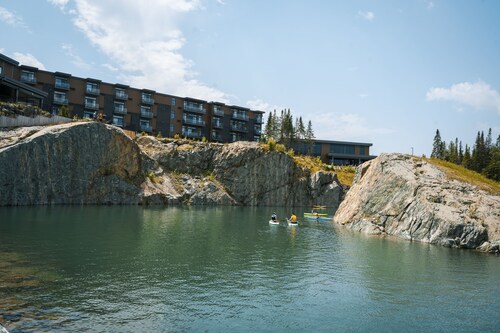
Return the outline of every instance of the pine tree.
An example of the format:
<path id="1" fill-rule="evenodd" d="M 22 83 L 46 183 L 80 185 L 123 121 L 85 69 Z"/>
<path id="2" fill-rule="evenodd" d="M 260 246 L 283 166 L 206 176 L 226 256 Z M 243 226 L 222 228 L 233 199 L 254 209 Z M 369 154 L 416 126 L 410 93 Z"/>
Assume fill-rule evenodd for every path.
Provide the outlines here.
<path id="1" fill-rule="evenodd" d="M 306 132 L 302 118 L 303 117 L 299 117 L 299 122 L 296 130 L 299 140 L 303 140 L 305 137 Z"/>
<path id="2" fill-rule="evenodd" d="M 270 112 L 268 117 L 264 131 L 264 137 L 267 142 L 270 138 L 273 138 L 274 120 L 274 117 L 272 112 Z"/>
<path id="3" fill-rule="evenodd" d="M 462 165 L 464 157 L 464 154 L 462 145 L 462 141 L 460 141 L 459 144 L 458 156 L 458 160 L 457 164 Z"/>
<path id="4" fill-rule="evenodd" d="M 443 142 L 442 142 L 440 134 L 439 129 L 437 129 L 436 132 L 434 139 L 432 152 L 431 153 L 431 158 L 442 159 L 444 158 L 443 153 Z"/>
<path id="5" fill-rule="evenodd" d="M 311 155 L 312 155 L 314 142 L 315 137 L 314 134 L 312 127 L 312 123 L 309 119 L 308 125 L 306 130 L 305 139 L 308 146 L 308 154 Z"/>
<path id="6" fill-rule="evenodd" d="M 462 165 L 466 168 L 471 169 L 471 155 L 469 146 L 466 144 L 463 158 L 462 163 Z"/>

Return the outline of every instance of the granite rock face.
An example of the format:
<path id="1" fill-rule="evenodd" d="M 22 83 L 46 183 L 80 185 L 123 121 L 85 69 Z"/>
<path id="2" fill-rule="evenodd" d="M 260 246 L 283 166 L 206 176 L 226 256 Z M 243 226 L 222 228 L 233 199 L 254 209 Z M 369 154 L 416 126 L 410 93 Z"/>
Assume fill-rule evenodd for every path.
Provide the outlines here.
<path id="1" fill-rule="evenodd" d="M 38 131 L 24 131 L 18 140 L 2 140 L 9 143 L 0 148 L 0 205 L 81 204 L 130 204 L 139 202 L 139 185 L 142 181 L 143 165 L 147 158 L 132 140 L 123 134 L 121 130 L 95 122 L 74 123 L 40 128 Z"/>
<path id="2" fill-rule="evenodd" d="M 249 142 L 238 142 L 231 144 L 221 144 L 162 139 L 144 136 L 134 141 L 118 128 L 96 122 L 79 122 L 70 124 L 6 131 L 0 132 L 0 206 L 23 205 L 72 204 L 168 204 L 276 206 L 309 206 L 315 204 L 338 207 L 344 193 L 334 174 L 320 172 L 311 175 L 310 171 L 296 165 L 291 157 L 284 153 L 263 150 L 260 144 Z"/>
<path id="3" fill-rule="evenodd" d="M 334 221 L 351 229 L 371 234 L 391 235 L 406 239 L 453 247 L 469 248 L 498 253 L 500 242 L 500 197 L 489 194 L 469 184 L 449 179 L 436 167 L 419 158 L 398 154 L 383 154 L 375 159 L 365 163 L 357 168 L 354 183 L 334 216 Z"/>

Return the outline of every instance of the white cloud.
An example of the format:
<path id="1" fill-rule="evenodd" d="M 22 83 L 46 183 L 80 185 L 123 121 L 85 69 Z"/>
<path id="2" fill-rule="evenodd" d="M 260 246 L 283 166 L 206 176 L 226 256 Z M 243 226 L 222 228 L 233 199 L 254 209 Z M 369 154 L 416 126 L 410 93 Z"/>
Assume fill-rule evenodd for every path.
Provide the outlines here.
<path id="1" fill-rule="evenodd" d="M 109 57 L 113 66 L 119 69 L 120 73 L 118 79 L 122 82 L 140 88 L 146 88 L 181 96 L 189 96 L 208 100 L 228 103 L 229 97 L 224 92 L 208 86 L 197 79 L 197 74 L 193 69 L 194 64 L 182 55 L 181 50 L 186 41 L 178 26 L 178 22 L 183 16 L 190 12 L 201 8 L 201 2 L 197 0 L 149 0 L 147 5 L 139 1 L 97 0 L 75 0 L 75 11 L 74 23 L 99 50 Z"/>
<path id="2" fill-rule="evenodd" d="M 444 100 L 453 101 L 463 105 L 467 105 L 479 110 L 493 110 L 500 114 L 500 94 L 489 85 L 483 81 L 479 81 L 475 83 L 464 82 L 452 85 L 450 88 L 433 88 L 428 91 L 425 98 L 429 101 L 440 100 Z"/>
<path id="3" fill-rule="evenodd" d="M 39 69 L 44 70 L 46 69 L 44 65 L 37 59 L 32 55 L 30 53 L 22 54 L 24 53 L 14 52 L 12 58 L 13 58 L 21 64 L 24 65 L 35 67 Z"/>
<path id="4" fill-rule="evenodd" d="M 22 27 L 27 28 L 27 27 L 22 18 L 22 17 L 16 15 L 5 8 L 1 6 L 0 7 L 0 21 L 4 22 L 5 23 L 14 27 Z"/>
<path id="5" fill-rule="evenodd" d="M 392 134 L 394 131 L 387 128 L 375 128 L 368 125 L 366 120 L 358 114 L 352 113 L 335 113 L 330 112 L 326 113 L 321 113 L 314 115 L 311 120 L 316 139 L 333 140 L 358 141 L 366 141 L 371 142 L 375 136 L 380 135 Z"/>
<path id="6" fill-rule="evenodd" d="M 104 63 L 103 65 L 102 63 L 102 67 L 103 67 L 113 72 L 116 72 L 120 70 L 116 67 L 110 64 L 106 63 Z"/>
<path id="7" fill-rule="evenodd" d="M 364 19 L 369 21 L 373 21 L 375 18 L 375 14 L 373 12 L 369 11 L 358 11 L 358 16 L 362 17 Z"/>
<path id="8" fill-rule="evenodd" d="M 61 8 L 63 8 L 68 4 L 69 0 L 46 0 L 50 3 Z"/>
<path id="9" fill-rule="evenodd" d="M 216 0 L 217 2 L 218 3 L 222 5 L 225 5 L 227 3 L 225 1 L 221 0 Z"/>
<path id="10" fill-rule="evenodd" d="M 70 44 L 63 44 L 61 47 L 64 53 L 71 58 L 71 62 L 76 66 L 79 68 L 82 68 L 87 70 L 91 68 L 91 65 L 86 62 L 77 54 L 75 52 L 72 45 Z"/>

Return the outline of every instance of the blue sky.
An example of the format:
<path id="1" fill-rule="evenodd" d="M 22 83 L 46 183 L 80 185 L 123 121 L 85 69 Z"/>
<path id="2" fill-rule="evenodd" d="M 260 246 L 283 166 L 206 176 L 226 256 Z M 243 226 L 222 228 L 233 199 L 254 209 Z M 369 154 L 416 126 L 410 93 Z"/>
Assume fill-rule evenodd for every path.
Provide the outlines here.
<path id="1" fill-rule="evenodd" d="M 25 64 L 52 71 L 66 72 L 79 77 L 91 77 L 112 83 L 122 83 L 166 93 L 234 104 L 266 111 L 290 108 L 293 115 L 311 121 L 317 139 L 373 142 L 371 153 L 398 152 L 430 155 L 436 128 L 447 142 L 457 137 L 465 144 L 473 145 L 477 131 L 493 129 L 494 140 L 500 133 L 500 1 L 438 0 L 375 1 L 237 0 L 144 0 L 0 0 L 0 52 Z"/>

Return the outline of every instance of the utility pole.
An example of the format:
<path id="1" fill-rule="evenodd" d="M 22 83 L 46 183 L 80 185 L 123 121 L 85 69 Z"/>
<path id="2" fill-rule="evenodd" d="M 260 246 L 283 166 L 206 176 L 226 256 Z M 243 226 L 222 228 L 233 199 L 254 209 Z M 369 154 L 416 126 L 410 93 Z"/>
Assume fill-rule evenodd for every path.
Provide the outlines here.
<path id="1" fill-rule="evenodd" d="M 411 147 L 411 154 L 413 157 L 414 153 L 414 149 L 415 148 Z"/>

